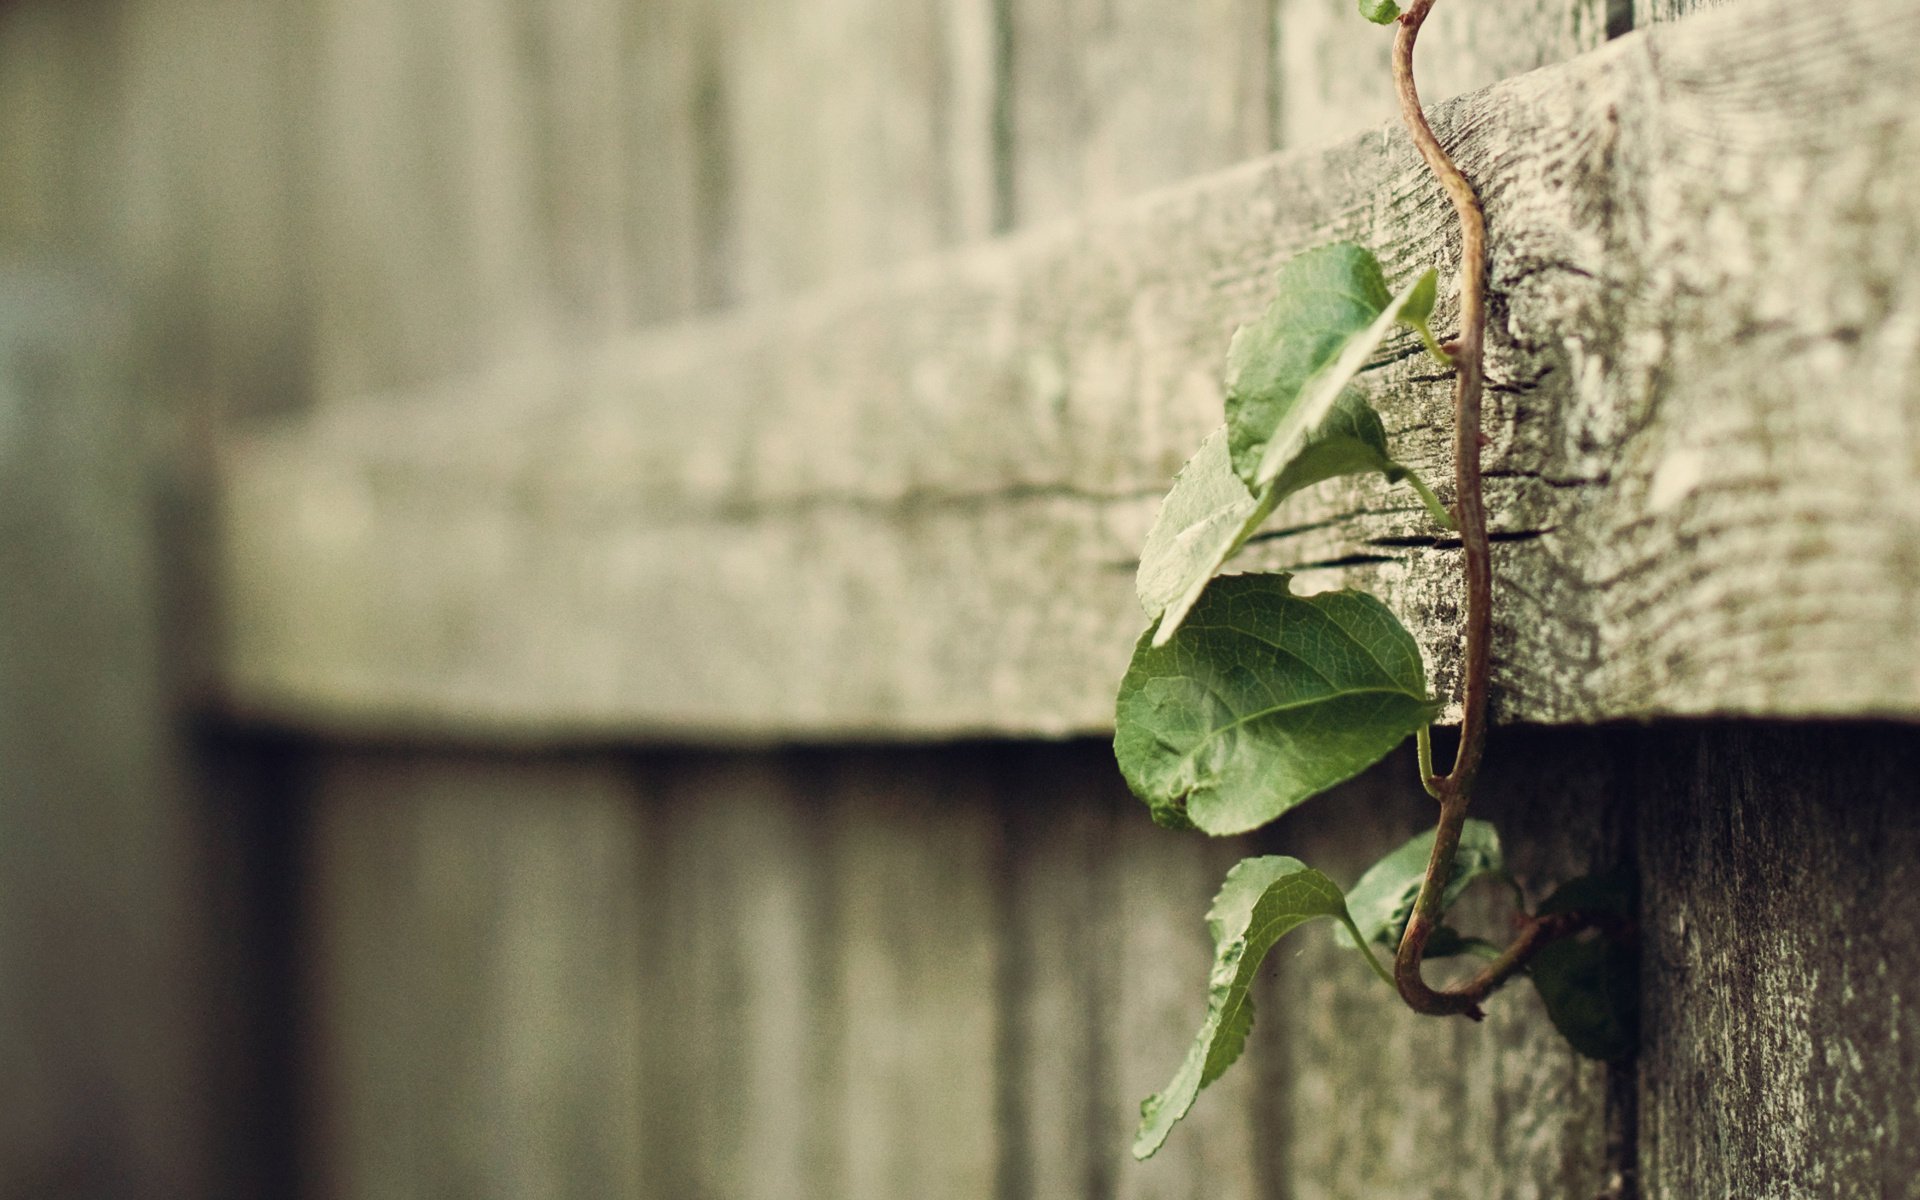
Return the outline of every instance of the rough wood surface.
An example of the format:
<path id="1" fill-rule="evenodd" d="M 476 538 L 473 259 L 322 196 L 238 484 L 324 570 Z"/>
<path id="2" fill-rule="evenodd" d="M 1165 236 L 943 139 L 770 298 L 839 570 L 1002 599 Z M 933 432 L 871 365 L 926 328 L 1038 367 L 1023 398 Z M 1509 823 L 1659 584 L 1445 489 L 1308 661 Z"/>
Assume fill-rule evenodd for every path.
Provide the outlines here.
<path id="1" fill-rule="evenodd" d="M 310 985 L 315 1024 L 311 1159 L 320 1194 L 344 1196 L 453 1195 L 488 1197 L 641 1195 L 641 1045 L 648 1020 L 640 955 L 646 928 L 639 874 L 647 835 L 638 798 L 621 774 L 571 764 L 372 753 L 335 756 L 318 781 L 307 875 L 315 954 Z"/>
<path id="2" fill-rule="evenodd" d="M 1283 148 L 1317 147 L 1396 121 L 1397 109 L 1391 87 L 1379 86 L 1389 75 L 1393 31 L 1356 18 L 1353 0 L 1279 0 L 1275 9 L 1277 144 Z M 1607 12 L 1621 0 L 1442 0 L 1422 29 L 1417 77 L 1424 103 L 1436 103 L 1590 51 L 1624 28 L 1611 28 Z"/>
<path id="3" fill-rule="evenodd" d="M 1864 725 L 1826 727 L 1761 724 L 1648 734 L 1640 772 L 1646 1014 L 1641 1076 L 1640 1163 L 1647 1197 L 1920 1197 L 1920 1048 L 1920 972 L 1914 953 L 1920 928 L 1911 899 L 1920 881 L 1920 806 L 1915 803 L 1920 746 L 1908 728 Z"/>
<path id="4" fill-rule="evenodd" d="M 233 620 L 224 674 L 234 709 L 338 726 L 737 735 L 1098 729 L 1139 620 L 1129 568 L 1164 483 L 1214 420 L 1225 336 L 1260 305 L 1267 273 L 1291 250 L 1340 235 L 1375 243 L 1396 275 L 1452 253 L 1439 198 L 1400 140 L 1370 136 L 1321 154 L 1264 161 L 1075 225 L 1054 227 L 775 308 L 619 342 L 582 364 L 527 359 L 416 398 L 405 416 L 374 402 L 230 447 L 225 583 Z M 1485 192 L 1494 236 L 1490 498 L 1499 549 L 1498 710 L 1504 718 L 1552 722 L 1699 713 L 1842 714 L 1920 712 L 1913 327 L 1907 319 L 1920 219 L 1897 180 L 1920 176 L 1920 128 L 1908 62 L 1920 32 L 1889 0 L 1839 10 L 1757 0 L 1617 41 L 1589 55 L 1438 108 L 1437 123 Z M 1284 512 L 1258 558 L 1303 569 L 1310 586 L 1353 580 L 1385 590 L 1409 613 L 1444 689 L 1452 685 L 1455 552 L 1432 544 L 1405 494 L 1331 484 Z M 1444 386 L 1396 343 L 1370 378 L 1401 456 L 1441 479 Z"/>
<path id="5" fill-rule="evenodd" d="M 1596 1196 L 1618 1164 L 1609 1151 L 1609 1069 L 1576 1056 L 1551 1026 L 1533 988 L 1522 979 L 1494 996 L 1484 1024 L 1416 1017 L 1326 930 L 1318 930 L 1281 958 L 1273 993 L 1260 1016 L 1256 1033 L 1278 1058 L 1274 1078 L 1287 1097 L 1282 1116 L 1267 1135 L 1283 1143 L 1294 1200 L 1366 1200 L 1386 1196 L 1560 1200 Z M 1626 850 L 1622 836 L 1632 800 L 1619 789 L 1618 733 L 1530 730 L 1495 734 L 1473 812 L 1500 828 L 1515 874 L 1535 902 L 1566 878 L 1613 865 Z M 1403 753 L 1351 784 L 1288 816 L 1266 838 L 1278 851 L 1296 855 L 1349 885 L 1375 860 L 1433 822 L 1434 805 L 1418 788 L 1411 754 Z M 1488 938 L 1504 938 L 1512 905 L 1497 888 L 1486 887 L 1455 911 Z M 1433 977 L 1447 978 L 1448 967 L 1434 965 Z"/>

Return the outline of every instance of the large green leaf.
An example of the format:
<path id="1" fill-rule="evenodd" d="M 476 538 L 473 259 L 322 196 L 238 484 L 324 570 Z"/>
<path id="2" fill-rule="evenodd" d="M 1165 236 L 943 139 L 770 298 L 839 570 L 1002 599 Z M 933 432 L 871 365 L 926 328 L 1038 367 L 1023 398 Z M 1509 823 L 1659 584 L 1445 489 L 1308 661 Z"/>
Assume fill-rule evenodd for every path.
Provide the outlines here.
<path id="1" fill-rule="evenodd" d="M 1419 891 L 1433 847 L 1435 830 L 1429 829 L 1413 837 L 1370 867 L 1347 893 L 1346 902 L 1361 935 L 1374 944 L 1397 947 Z M 1471 819 L 1464 822 L 1449 879 L 1442 896 L 1442 913 L 1451 908 L 1470 885 L 1483 877 L 1505 875 L 1503 852 L 1497 832 L 1489 822 Z"/>
<path id="2" fill-rule="evenodd" d="M 1636 1053 L 1638 1042 L 1638 959 L 1631 941 L 1605 928 L 1545 946 L 1535 956 L 1527 969 L 1553 1023 L 1578 1053 L 1597 1060 L 1620 1060 Z M 1636 887 L 1631 872 L 1618 871 L 1568 880 L 1539 907 L 1538 916 L 1572 911 L 1621 923 L 1633 920 Z"/>
<path id="3" fill-rule="evenodd" d="M 1226 409 L 1231 457 L 1236 472 L 1253 492 L 1281 476 L 1305 447 L 1341 395 L 1397 321 L 1414 326 L 1437 353 L 1428 324 L 1436 292 L 1436 272 L 1428 269 L 1395 295 L 1389 291 L 1377 260 L 1367 250 L 1349 243 L 1337 243 L 1298 255 L 1278 271 L 1275 298 L 1259 319 L 1237 331 L 1229 347 Z"/>
<path id="4" fill-rule="evenodd" d="M 1167 1088 L 1143 1102 L 1141 1124 L 1132 1149 L 1136 1158 L 1147 1159 L 1163 1144 L 1172 1126 L 1189 1112 L 1199 1091 L 1220 1076 L 1240 1055 L 1253 1023 L 1251 985 L 1266 954 L 1283 935 L 1317 918 L 1333 918 L 1352 926 L 1338 887 L 1323 874 L 1290 857 L 1268 856 L 1243 860 L 1230 871 L 1207 916 L 1215 947 L 1205 1019 L 1185 1058 Z"/>
<path id="5" fill-rule="evenodd" d="M 1359 11 L 1365 18 L 1377 24 L 1389 24 L 1400 15 L 1400 9 L 1395 0 L 1357 0 Z"/>
<path id="6" fill-rule="evenodd" d="M 1226 427 L 1212 433 L 1180 472 L 1145 541 L 1136 582 L 1137 593 L 1148 618 L 1160 618 L 1153 644 L 1162 646 L 1172 637 L 1208 583 L 1288 495 L 1324 480 L 1344 475 L 1378 472 L 1390 483 L 1410 478 L 1413 472 L 1390 459 L 1380 418 L 1358 394 L 1343 394 L 1284 471 L 1254 496 L 1232 469 Z M 1423 496 L 1431 494 L 1416 481 Z"/>
<path id="7" fill-rule="evenodd" d="M 1373 764 L 1435 715 L 1418 646 L 1389 610 L 1373 597 L 1352 590 L 1294 597 L 1285 574 L 1220 577 L 1208 586 L 1180 631 L 1165 646 L 1152 645 L 1152 630 L 1141 637 L 1120 687 L 1116 713 L 1115 756 L 1128 783 L 1160 823 L 1226 835 L 1252 829 Z"/>

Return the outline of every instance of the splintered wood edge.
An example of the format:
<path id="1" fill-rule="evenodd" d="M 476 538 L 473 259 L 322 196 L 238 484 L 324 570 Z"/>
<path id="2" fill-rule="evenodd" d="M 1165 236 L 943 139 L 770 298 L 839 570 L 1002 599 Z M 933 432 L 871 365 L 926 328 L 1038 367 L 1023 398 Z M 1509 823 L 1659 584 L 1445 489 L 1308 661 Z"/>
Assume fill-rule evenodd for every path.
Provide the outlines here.
<path id="1" fill-rule="evenodd" d="M 1111 209 L 769 308 L 649 331 L 580 358 L 521 361 L 426 391 L 327 407 L 290 427 L 241 433 L 223 447 L 225 649 L 214 673 L 228 711 L 329 730 L 501 736 L 738 739 L 1064 735 L 1110 729 L 1112 691 L 1144 622 L 1132 596 L 1132 564 L 1168 480 L 1219 417 L 1221 361 L 1232 328 L 1260 311 L 1273 269 L 1298 249 L 1346 237 L 1374 247 L 1395 279 L 1437 263 L 1450 293 L 1457 252 L 1445 203 L 1396 129 L 1320 152 L 1267 158 Z M 1496 550 L 1496 718 L 1553 724 L 1733 713 L 1782 717 L 1920 716 L 1920 231 L 1920 86 L 1910 68 L 1920 37 L 1901 0 L 1836 7 L 1744 0 L 1437 107 L 1433 123 L 1484 194 L 1492 238 L 1487 475 Z M 1408 620 L 1443 697 L 1456 687 L 1458 563 L 1406 489 L 1348 480 L 1289 502 L 1244 561 L 1299 572 L 1302 589 L 1357 585 L 1378 592 Z M 1390 344 L 1365 376 L 1400 456 L 1447 493 L 1447 382 L 1406 338 Z"/>

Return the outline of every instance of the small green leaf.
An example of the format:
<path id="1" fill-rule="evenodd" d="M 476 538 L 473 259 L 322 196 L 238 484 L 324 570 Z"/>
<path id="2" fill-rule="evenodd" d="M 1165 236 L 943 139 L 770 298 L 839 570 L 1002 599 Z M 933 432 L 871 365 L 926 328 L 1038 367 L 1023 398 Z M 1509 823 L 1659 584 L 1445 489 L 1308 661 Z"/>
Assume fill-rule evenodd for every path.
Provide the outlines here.
<path id="1" fill-rule="evenodd" d="M 1539 906 L 1536 915 L 1545 916 L 1565 912 L 1579 912 L 1595 916 L 1629 919 L 1636 913 L 1637 879 L 1631 868 L 1616 868 L 1576 878 L 1563 883 Z"/>
<path id="2" fill-rule="evenodd" d="M 1552 1022 L 1578 1053 L 1590 1058 L 1614 1062 L 1637 1052 L 1638 964 L 1633 948 L 1617 939 L 1593 933 L 1584 938 L 1554 942 L 1539 950 L 1527 969 Z"/>
<path id="3" fill-rule="evenodd" d="M 1145 541 L 1136 580 L 1136 592 L 1149 619 L 1159 618 L 1152 644 L 1163 645 L 1173 636 L 1207 584 L 1273 510 L 1278 498 L 1276 489 L 1267 487 L 1258 501 L 1231 468 L 1225 427 L 1210 435 L 1178 475 Z"/>
<path id="4" fill-rule="evenodd" d="M 1401 11 L 1394 0 L 1358 0 L 1359 12 L 1368 20 L 1377 24 L 1388 24 L 1395 20 Z"/>
<path id="5" fill-rule="evenodd" d="M 1631 1056 L 1638 1048 L 1638 958 L 1631 944 L 1605 930 L 1553 943 L 1538 952 L 1527 969 L 1553 1023 L 1578 1053 L 1591 1058 L 1611 1061 Z M 1589 916 L 1629 921 L 1635 916 L 1637 885 L 1632 869 L 1622 868 L 1568 880 L 1541 904 L 1536 916 L 1576 911 Z"/>
<path id="6" fill-rule="evenodd" d="M 1266 954 L 1282 936 L 1310 920 L 1329 917 L 1351 924 L 1338 887 L 1323 874 L 1290 857 L 1268 856 L 1243 860 L 1230 871 L 1207 916 L 1216 951 L 1209 982 L 1207 1015 L 1183 1062 L 1166 1089 L 1143 1102 L 1141 1124 L 1132 1148 L 1136 1159 L 1147 1159 L 1161 1147 L 1173 1125 L 1188 1113 L 1200 1090 L 1218 1078 L 1240 1055 L 1253 1023 L 1252 982 Z"/>
<path id="7" fill-rule="evenodd" d="M 1436 832 L 1428 828 L 1388 854 L 1366 871 L 1347 894 L 1347 905 L 1362 936 L 1379 945 L 1397 947 L 1424 878 Z M 1503 852 L 1496 829 L 1487 821 L 1471 819 L 1464 822 L 1451 873 L 1442 897 L 1442 913 L 1453 906 L 1470 885 L 1483 877 L 1505 875 Z M 1430 950 L 1429 957 L 1442 956 Z"/>
<path id="8" fill-rule="evenodd" d="M 1147 617 L 1160 619 L 1152 644 L 1159 646 L 1170 640 L 1208 583 L 1286 497 L 1313 484 L 1342 475 L 1379 472 L 1389 484 L 1412 478 L 1412 472 L 1390 459 L 1380 418 L 1357 393 L 1343 394 L 1282 474 L 1253 496 L 1232 469 L 1226 428 L 1211 433 L 1178 475 L 1146 539 L 1136 580 L 1136 591 Z"/>
<path id="9" fill-rule="evenodd" d="M 1292 596 L 1285 574 L 1220 577 L 1208 586 L 1178 634 L 1166 646 L 1152 646 L 1152 630 L 1141 637 L 1120 688 L 1116 713 L 1115 756 L 1127 781 L 1160 823 L 1226 835 L 1254 828 L 1377 761 L 1436 714 L 1439 706 L 1428 698 L 1423 664 L 1415 641 L 1379 600 L 1347 590 L 1308 597 Z"/>
<path id="10" fill-rule="evenodd" d="M 1364 248 L 1340 242 L 1301 254 L 1282 267 L 1276 281 L 1277 295 L 1260 319 L 1236 332 L 1228 350 L 1227 411 L 1231 455 L 1236 472 L 1254 492 L 1284 472 L 1397 320 L 1424 330 L 1437 286 L 1430 269 L 1396 294 L 1390 293 L 1376 258 Z"/>

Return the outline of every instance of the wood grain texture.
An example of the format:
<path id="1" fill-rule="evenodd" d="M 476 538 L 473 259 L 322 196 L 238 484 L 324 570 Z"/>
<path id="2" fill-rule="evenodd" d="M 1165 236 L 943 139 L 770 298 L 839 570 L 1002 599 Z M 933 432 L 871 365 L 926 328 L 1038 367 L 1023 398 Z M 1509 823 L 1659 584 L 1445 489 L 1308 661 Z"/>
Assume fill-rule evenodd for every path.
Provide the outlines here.
<path id="1" fill-rule="evenodd" d="M 1672 20 L 1728 2 L 1726 0 L 1632 0 L 1633 22 L 1637 28 L 1663 21 Z"/>
<path id="2" fill-rule="evenodd" d="M 75 276 L 0 261 L 0 579 L 0 971 L 0 1195 L 32 1197 L 183 1200 L 206 1195 L 232 1178 L 215 1156 L 219 1107 L 209 1055 L 218 1035 L 206 1013 L 213 990 L 199 822 L 171 704 L 159 598 L 165 572 L 151 531 L 154 465 L 130 385 L 131 342 L 125 311 Z"/>
<path id="3" fill-rule="evenodd" d="M 1598 1195 L 1617 1165 L 1609 1156 L 1608 1068 L 1577 1056 L 1552 1027 L 1533 988 L 1523 978 L 1494 996 L 1483 1024 L 1415 1016 L 1325 929 L 1318 929 L 1287 948 L 1256 1033 L 1279 1059 L 1274 1078 L 1287 1096 L 1282 1124 L 1268 1134 L 1286 1143 L 1287 1175 L 1297 1200 L 1363 1200 L 1383 1196 L 1554 1200 Z M 1564 879 L 1619 862 L 1633 798 L 1620 789 L 1620 734 L 1522 729 L 1496 733 L 1475 798 L 1474 816 L 1494 822 L 1510 854 L 1510 866 L 1535 903 Z M 1411 753 L 1405 753 L 1284 819 L 1264 839 L 1350 885 L 1373 862 L 1433 821 L 1434 805 L 1417 787 Z M 1513 906 L 1500 889 L 1484 885 L 1455 911 L 1470 930 L 1504 941 Z M 1449 965 L 1433 964 L 1430 978 L 1449 978 Z"/>
<path id="4" fill-rule="evenodd" d="M 646 1195 L 721 1196 L 760 1200 L 837 1195 L 845 1174 L 840 1098 L 845 1088 L 840 959 L 842 938 L 835 916 L 835 829 L 820 811 L 829 802 L 828 767 L 811 754 L 660 757 L 644 762 L 655 831 L 644 883 L 648 922 L 643 937 L 653 1014 L 645 1029 Z"/>
<path id="5" fill-rule="evenodd" d="M 1144 0 L 1011 0 L 1005 4 L 1010 55 L 1002 85 L 1007 91 L 1006 167 L 1011 185 L 1009 225 L 1027 225 L 1060 218 L 1267 153 L 1274 148 L 1271 76 L 1273 21 L 1270 0 L 1208 0 L 1175 6 Z"/>
<path id="6" fill-rule="evenodd" d="M 1319 147 L 1375 128 L 1397 127 L 1397 107 L 1389 79 L 1393 28 L 1374 25 L 1358 16 L 1353 0 L 1276 0 L 1277 145 L 1283 148 Z M 1622 0 L 1441 0 L 1421 31 L 1416 70 L 1422 101 L 1430 105 L 1572 57 L 1601 45 L 1610 37 L 1609 10 Z"/>
<path id="7" fill-rule="evenodd" d="M 234 617 L 225 674 L 234 709 L 342 727 L 464 728 L 533 735 L 599 730 L 705 736 L 1099 729 L 1139 621 L 1130 566 L 1164 483 L 1217 417 L 1219 355 L 1233 323 L 1257 311 L 1270 269 L 1291 250 L 1340 235 L 1379 245 L 1393 275 L 1452 254 L 1438 195 L 1400 142 L 1367 137 L 1322 154 L 1266 160 L 1074 225 L 1053 227 L 782 306 L 616 343 L 584 365 L 525 359 L 416 397 L 405 418 L 377 402 L 230 448 L 225 582 Z M 1911 274 L 1920 220 L 1894 180 L 1920 175 L 1920 134 L 1905 57 L 1920 33 L 1885 0 L 1839 12 L 1754 0 L 1649 32 L 1446 106 L 1435 117 L 1485 192 L 1494 233 L 1489 488 L 1499 573 L 1496 710 L 1503 718 L 1555 722 L 1698 713 L 1843 714 L 1920 712 L 1920 566 Z M 1453 688 L 1455 551 L 1431 543 L 1407 494 L 1333 483 L 1291 506 L 1255 560 L 1302 569 L 1307 586 L 1356 581 L 1389 594 L 1421 640 L 1444 693 Z M 1444 385 L 1396 341 L 1369 377 L 1401 457 L 1443 479 Z"/>
<path id="8" fill-rule="evenodd" d="M 1913 952 L 1920 930 L 1910 899 L 1920 880 L 1920 807 L 1913 802 L 1920 757 L 1910 728 L 1757 724 L 1669 729 L 1647 736 L 1641 771 L 1646 1032 L 1640 1077 L 1642 1183 L 1647 1196 L 1920 1196 L 1920 1136 L 1912 1122 L 1920 1100 L 1920 1016 L 1913 1001 L 1920 979 Z"/>
<path id="9" fill-rule="evenodd" d="M 759 301 L 986 235 L 994 216 L 992 0 L 741 0 L 730 7 L 721 46 L 728 167 L 736 240 L 732 265 L 738 296 Z"/>
<path id="10" fill-rule="evenodd" d="M 572 763 L 366 753 L 336 755 L 318 780 L 307 874 L 316 959 L 310 990 L 316 1021 L 311 1159 L 323 1194 L 350 1197 L 450 1194 L 479 1197 L 641 1196 L 641 1049 L 645 1021 L 640 873 L 646 831 L 635 792 L 621 775 Z"/>

